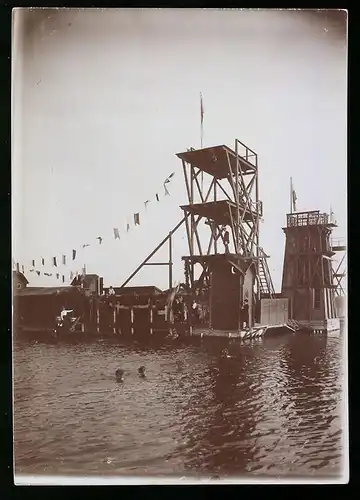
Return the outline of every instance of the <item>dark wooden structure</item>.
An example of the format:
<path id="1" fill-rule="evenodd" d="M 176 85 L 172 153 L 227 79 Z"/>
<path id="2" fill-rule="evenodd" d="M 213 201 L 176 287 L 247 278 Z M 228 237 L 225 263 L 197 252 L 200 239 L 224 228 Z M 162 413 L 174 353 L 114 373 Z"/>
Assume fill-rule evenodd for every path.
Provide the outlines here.
<path id="1" fill-rule="evenodd" d="M 39 331 L 43 330 L 52 331 L 55 325 L 56 317 L 60 315 L 62 305 L 66 308 L 74 310 L 74 316 L 79 316 L 82 318 L 88 306 L 88 299 L 83 292 L 75 287 L 68 286 L 62 287 L 27 287 L 17 292 L 14 296 L 14 323 L 19 330 L 24 329 Z"/>
<path id="2" fill-rule="evenodd" d="M 19 271 L 15 270 L 14 270 L 12 274 L 13 284 L 13 288 L 14 294 L 15 294 L 21 290 L 23 290 L 28 284 L 29 283 L 24 274 Z"/>
<path id="3" fill-rule="evenodd" d="M 208 327 L 216 329 L 240 329 L 244 319 L 251 326 L 253 319 L 253 300 L 259 301 L 262 294 L 272 297 L 274 289 L 266 261 L 267 257 L 259 245 L 259 223 L 264 211 L 259 197 L 258 178 L 258 158 L 255 152 L 236 139 L 235 150 L 223 145 L 198 150 L 192 149 L 176 155 L 181 159 L 189 204 L 181 206 L 184 213 L 190 255 L 184 257 L 186 285 L 193 292 L 194 296 L 201 296 L 204 290 L 210 290 Z M 249 304 L 249 318 L 241 318 L 240 310 L 245 297 Z M 201 267 L 200 278 L 196 279 L 195 270 L 198 263 Z M 206 176 L 208 180 L 206 188 L 201 180 Z"/>
<path id="4" fill-rule="evenodd" d="M 286 238 L 282 285 L 282 296 L 289 298 L 290 310 L 290 318 L 302 325 L 316 330 L 331 331 L 339 328 L 334 300 L 336 286 L 333 281 L 333 273 L 331 259 L 335 253 L 332 248 L 330 241 L 331 233 L 336 224 L 331 221 L 328 214 L 316 211 L 287 214 L 287 225 L 283 228 Z"/>

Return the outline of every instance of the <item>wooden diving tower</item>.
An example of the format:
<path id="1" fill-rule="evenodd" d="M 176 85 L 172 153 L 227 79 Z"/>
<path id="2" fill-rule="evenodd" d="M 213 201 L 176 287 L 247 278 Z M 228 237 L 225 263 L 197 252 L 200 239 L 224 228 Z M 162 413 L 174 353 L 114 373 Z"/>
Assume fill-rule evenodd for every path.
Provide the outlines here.
<path id="1" fill-rule="evenodd" d="M 329 332 L 339 330 L 340 326 L 335 303 L 335 294 L 338 287 L 334 282 L 334 273 L 332 265 L 332 258 L 335 254 L 335 249 L 331 242 L 330 238 L 332 231 L 336 226 L 327 213 L 320 213 L 320 211 L 307 211 L 287 214 L 287 225 L 283 228 L 286 238 L 282 285 L 282 295 L 289 298 L 290 306 L 290 318 L 297 321 L 300 325 L 318 331 Z"/>
<path id="2" fill-rule="evenodd" d="M 255 302 L 259 302 L 261 296 L 274 297 L 274 289 L 266 260 L 268 256 L 263 251 L 259 244 L 259 226 L 263 211 L 262 203 L 259 198 L 258 171 L 258 157 L 254 151 L 236 139 L 234 150 L 224 145 L 195 150 L 192 148 L 176 155 L 181 158 L 188 200 L 188 204 L 181 206 L 184 213 L 189 251 L 189 255 L 183 257 L 185 268 L 186 285 L 195 296 L 207 291 L 209 295 L 210 328 L 239 330 L 240 326 L 240 309 L 244 299 L 248 299 L 249 309 L 249 327 L 255 319 Z M 198 263 L 201 268 L 200 279 L 195 279 L 195 267 Z M 206 175 L 208 182 L 205 188 L 202 181 Z"/>

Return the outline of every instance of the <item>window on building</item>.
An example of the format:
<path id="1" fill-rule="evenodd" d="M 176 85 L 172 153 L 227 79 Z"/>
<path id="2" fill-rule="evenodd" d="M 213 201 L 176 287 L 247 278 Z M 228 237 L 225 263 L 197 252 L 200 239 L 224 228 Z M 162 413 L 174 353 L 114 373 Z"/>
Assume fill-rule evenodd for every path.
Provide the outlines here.
<path id="1" fill-rule="evenodd" d="M 320 299 L 321 295 L 320 293 L 320 289 L 315 289 L 314 292 L 314 309 L 320 309 Z"/>

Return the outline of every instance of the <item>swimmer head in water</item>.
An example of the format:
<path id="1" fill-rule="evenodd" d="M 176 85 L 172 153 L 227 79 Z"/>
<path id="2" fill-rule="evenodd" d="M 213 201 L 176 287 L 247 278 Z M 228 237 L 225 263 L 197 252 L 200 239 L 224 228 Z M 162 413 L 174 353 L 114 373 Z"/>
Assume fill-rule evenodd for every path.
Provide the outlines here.
<path id="1" fill-rule="evenodd" d="M 117 383 L 118 382 L 123 382 L 124 372 L 125 371 L 121 369 L 117 369 L 115 373 Z"/>
<path id="2" fill-rule="evenodd" d="M 143 378 L 146 376 L 145 370 L 145 366 L 141 366 L 138 370 L 139 376 Z"/>

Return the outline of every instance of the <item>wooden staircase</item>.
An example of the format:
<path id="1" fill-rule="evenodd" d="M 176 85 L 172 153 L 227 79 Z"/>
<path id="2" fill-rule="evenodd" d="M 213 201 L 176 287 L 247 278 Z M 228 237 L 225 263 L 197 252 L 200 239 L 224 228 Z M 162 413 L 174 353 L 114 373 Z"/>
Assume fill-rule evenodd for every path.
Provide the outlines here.
<path id="1" fill-rule="evenodd" d="M 269 298 L 273 298 L 275 294 L 275 290 L 267 263 L 267 259 L 268 257 L 265 253 L 262 248 L 259 248 L 259 252 L 258 271 L 258 285 L 260 289 L 260 294 L 268 296 Z"/>

